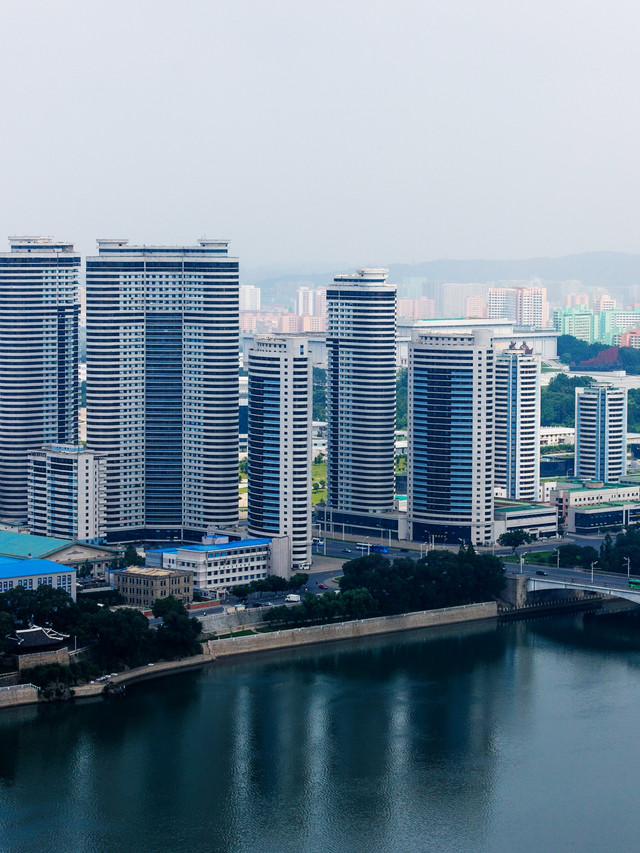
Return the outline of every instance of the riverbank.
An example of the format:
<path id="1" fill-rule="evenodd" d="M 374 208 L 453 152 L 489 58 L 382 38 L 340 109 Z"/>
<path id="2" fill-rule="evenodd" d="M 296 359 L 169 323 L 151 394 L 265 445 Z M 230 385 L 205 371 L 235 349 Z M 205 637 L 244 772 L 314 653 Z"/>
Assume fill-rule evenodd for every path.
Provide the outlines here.
<path id="1" fill-rule="evenodd" d="M 203 654 L 180 660 L 153 663 L 114 675 L 109 680 L 111 685 L 123 688 L 132 683 L 201 668 L 223 658 L 339 641 L 483 620 L 496 619 L 499 613 L 496 601 L 461 606 L 330 624 L 273 631 L 206 641 L 203 645 Z M 104 695 L 108 690 L 104 681 L 73 687 L 73 698 L 80 699 Z M 38 696 L 26 691 L 16 691 L 9 702 L 9 688 L 5 688 L 7 706 L 39 703 Z"/>

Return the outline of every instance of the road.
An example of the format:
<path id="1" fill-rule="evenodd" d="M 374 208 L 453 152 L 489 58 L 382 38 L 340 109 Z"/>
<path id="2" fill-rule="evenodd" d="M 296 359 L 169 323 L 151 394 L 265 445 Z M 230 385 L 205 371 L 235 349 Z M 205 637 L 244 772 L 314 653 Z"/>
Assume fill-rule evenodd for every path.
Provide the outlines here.
<path id="1" fill-rule="evenodd" d="M 591 585 L 591 571 L 575 568 L 538 567 L 525 565 L 522 574 L 526 576 L 543 580 L 553 580 L 565 582 L 573 582 L 578 585 L 583 584 Z M 628 589 L 628 580 L 626 575 L 620 575 L 594 570 L 593 577 L 593 584 L 607 587 L 613 591 L 618 590 Z M 519 565 L 506 563 L 505 567 L 507 575 L 516 575 L 521 574 Z M 542 571 L 545 575 L 538 575 Z"/>

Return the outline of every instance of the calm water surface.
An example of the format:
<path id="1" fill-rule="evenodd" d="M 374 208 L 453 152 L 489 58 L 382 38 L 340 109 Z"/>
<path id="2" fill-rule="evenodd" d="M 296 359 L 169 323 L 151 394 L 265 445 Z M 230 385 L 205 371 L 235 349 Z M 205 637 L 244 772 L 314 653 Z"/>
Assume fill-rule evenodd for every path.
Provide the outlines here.
<path id="1" fill-rule="evenodd" d="M 52 707 L 16 709 L 0 713 L 0 852 L 169 851 L 244 853 L 404 853 L 422 851 L 639 851 L 640 839 L 640 628 L 584 621 L 580 616 L 505 625 L 468 626 L 256 657 L 130 688 L 126 698 Z"/>

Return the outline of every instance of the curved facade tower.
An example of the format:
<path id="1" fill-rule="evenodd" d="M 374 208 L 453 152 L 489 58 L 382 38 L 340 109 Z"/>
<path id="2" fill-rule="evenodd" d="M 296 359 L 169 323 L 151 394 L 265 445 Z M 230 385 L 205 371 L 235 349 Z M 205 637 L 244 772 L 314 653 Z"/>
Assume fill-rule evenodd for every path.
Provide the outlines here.
<path id="1" fill-rule="evenodd" d="M 363 513 L 379 513 L 392 510 L 394 505 L 394 456 L 396 401 L 396 286 L 386 283 L 387 269 L 363 269 L 352 275 L 337 275 L 327 290 L 327 337 L 328 367 L 327 376 L 328 476 L 327 504 L 330 509 Z"/>
<path id="2" fill-rule="evenodd" d="M 196 247 L 131 247 L 126 240 L 99 240 L 99 256 L 87 258 L 87 436 L 89 449 L 107 453 L 106 526 L 109 541 L 199 537 L 210 526 L 227 526 L 238 522 L 238 259 L 229 257 L 227 241 L 201 240 Z"/>
<path id="3" fill-rule="evenodd" d="M 80 258 L 72 244 L 56 241 L 49 237 L 10 237 L 11 252 L 0 256 L 0 518 L 14 522 L 26 522 L 28 513 L 28 454 L 46 444 L 76 444 L 78 439 L 78 281 Z"/>
<path id="4" fill-rule="evenodd" d="M 288 536 L 291 540 L 292 567 L 298 568 L 309 564 L 311 556 L 311 472 L 312 428 L 312 367 L 306 338 L 298 337 L 265 336 L 256 338 L 248 353 L 249 405 L 248 448 L 248 526 L 251 536 Z"/>

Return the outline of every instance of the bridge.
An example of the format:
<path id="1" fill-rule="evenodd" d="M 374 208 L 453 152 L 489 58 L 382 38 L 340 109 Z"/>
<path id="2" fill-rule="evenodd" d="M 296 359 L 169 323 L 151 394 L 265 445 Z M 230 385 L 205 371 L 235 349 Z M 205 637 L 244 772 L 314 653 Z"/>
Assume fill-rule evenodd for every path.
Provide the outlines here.
<path id="1" fill-rule="evenodd" d="M 516 567 L 507 564 L 506 569 L 507 577 L 526 577 L 526 592 L 533 592 L 559 590 L 568 591 L 582 591 L 624 598 L 640 606 L 640 589 L 633 589 L 629 587 L 629 579 L 640 582 L 640 578 L 604 572 L 585 570 L 577 568 L 534 568 L 530 566 Z"/>

